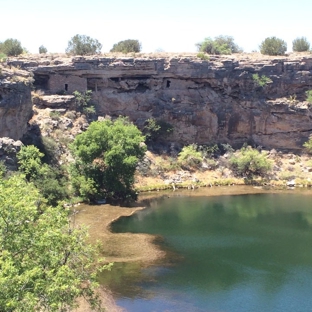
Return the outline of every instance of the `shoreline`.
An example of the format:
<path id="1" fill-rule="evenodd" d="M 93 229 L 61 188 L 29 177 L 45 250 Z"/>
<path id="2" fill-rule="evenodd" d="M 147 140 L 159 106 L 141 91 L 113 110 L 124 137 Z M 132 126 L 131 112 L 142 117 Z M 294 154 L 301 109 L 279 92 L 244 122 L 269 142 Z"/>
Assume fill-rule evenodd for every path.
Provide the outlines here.
<path id="1" fill-rule="evenodd" d="M 189 196 L 228 196 L 248 194 L 291 192 L 287 189 L 268 188 L 253 186 L 236 185 L 234 186 L 224 186 L 204 187 L 193 190 L 181 189 L 174 191 L 170 190 L 158 192 L 151 192 L 141 193 L 135 207 L 125 207 L 115 206 L 107 204 L 103 205 L 89 205 L 81 204 L 75 208 L 75 221 L 77 225 L 84 225 L 88 227 L 90 242 L 94 243 L 97 241 L 103 242 L 103 248 L 101 251 L 107 262 L 124 262 L 128 263 L 133 262 L 139 262 L 142 267 L 148 266 L 166 257 L 167 252 L 161 248 L 157 242 L 160 236 L 141 233 L 113 233 L 111 230 L 111 224 L 119 219 L 123 217 L 129 217 L 141 210 L 148 208 L 149 202 L 162 197 Z M 111 290 L 101 286 L 100 291 L 104 306 L 111 312 L 127 312 L 117 305 L 114 295 Z M 87 312 L 92 311 L 82 301 L 80 307 L 72 311 L 79 312 Z M 307 188 L 299 188 L 305 192 L 311 190 Z"/>

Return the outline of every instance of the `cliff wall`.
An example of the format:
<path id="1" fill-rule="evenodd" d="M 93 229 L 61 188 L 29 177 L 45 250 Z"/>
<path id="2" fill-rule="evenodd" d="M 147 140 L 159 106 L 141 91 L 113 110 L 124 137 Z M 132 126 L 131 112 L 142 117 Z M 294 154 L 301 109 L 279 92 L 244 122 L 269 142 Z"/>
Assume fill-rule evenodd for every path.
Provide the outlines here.
<path id="1" fill-rule="evenodd" d="M 27 123 L 30 119 L 32 115 L 31 87 L 32 77 L 28 72 L 20 70 L 12 70 L 8 68 L 0 68 L 1 72 L 0 77 L 0 137 L 8 137 L 15 140 L 21 139 L 27 128 Z"/>
<path id="2" fill-rule="evenodd" d="M 312 89 L 312 56 L 272 57 L 250 57 L 246 55 L 222 57 L 211 56 L 209 60 L 200 60 L 194 56 L 180 57 L 146 57 L 142 58 L 122 57 L 82 57 L 51 59 L 46 58 L 36 59 L 11 59 L 9 65 L 19 66 L 34 73 L 35 87 L 42 90 L 47 94 L 63 93 L 71 94 L 74 90 L 83 91 L 91 89 L 97 106 L 98 114 L 103 116 L 108 115 L 112 116 L 125 115 L 142 128 L 146 120 L 151 117 L 171 123 L 174 127 L 174 132 L 167 140 L 186 144 L 195 142 L 200 144 L 229 143 L 235 146 L 246 142 L 260 145 L 266 148 L 300 149 L 312 132 L 311 106 L 306 101 L 306 91 Z M 254 74 L 268 77 L 271 81 L 260 87 L 253 77 Z"/>

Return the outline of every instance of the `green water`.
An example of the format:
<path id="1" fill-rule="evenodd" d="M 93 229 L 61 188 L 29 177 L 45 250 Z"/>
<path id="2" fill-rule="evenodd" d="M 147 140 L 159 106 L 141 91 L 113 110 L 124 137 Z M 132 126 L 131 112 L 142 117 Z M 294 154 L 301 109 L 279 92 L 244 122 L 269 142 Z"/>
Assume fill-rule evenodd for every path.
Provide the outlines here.
<path id="1" fill-rule="evenodd" d="M 119 297 L 116 303 L 130 311 L 191 311 L 226 312 L 275 311 L 288 312 L 312 311 L 312 192 L 288 194 L 270 194 L 238 195 L 207 197 L 196 197 L 182 196 L 158 199 L 152 202 L 149 208 L 140 212 L 129 218 L 123 218 L 113 224 L 112 229 L 116 232 L 126 232 L 159 234 L 163 237 L 162 248 L 170 251 L 165 262 L 143 269 L 134 264 L 115 267 L 116 275 L 120 274 L 115 288 Z"/>

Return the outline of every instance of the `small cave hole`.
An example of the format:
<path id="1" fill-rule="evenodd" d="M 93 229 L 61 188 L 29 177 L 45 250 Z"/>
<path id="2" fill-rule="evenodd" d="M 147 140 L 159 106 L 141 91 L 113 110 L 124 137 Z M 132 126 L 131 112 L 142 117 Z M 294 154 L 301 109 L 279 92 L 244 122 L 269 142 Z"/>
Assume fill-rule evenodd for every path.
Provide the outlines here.
<path id="1" fill-rule="evenodd" d="M 169 80 L 167 80 L 166 85 L 167 88 L 169 88 L 171 83 L 171 81 Z"/>
<path id="2" fill-rule="evenodd" d="M 65 91 L 68 91 L 68 84 L 65 84 Z"/>

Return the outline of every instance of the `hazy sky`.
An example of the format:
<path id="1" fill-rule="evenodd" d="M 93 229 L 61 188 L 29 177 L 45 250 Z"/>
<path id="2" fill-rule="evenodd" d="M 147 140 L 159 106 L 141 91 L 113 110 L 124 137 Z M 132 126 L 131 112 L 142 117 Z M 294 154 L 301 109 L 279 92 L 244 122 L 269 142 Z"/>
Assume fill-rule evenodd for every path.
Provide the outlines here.
<path id="1" fill-rule="evenodd" d="M 1 24 L 0 41 L 10 38 L 18 39 L 27 50 L 32 53 L 38 53 L 39 46 L 44 45 L 51 52 L 64 52 L 70 39 L 76 34 L 87 35 L 100 41 L 103 46 L 102 51 L 107 52 L 112 48 L 113 44 L 126 39 L 137 39 L 142 43 L 142 52 L 153 52 L 159 48 L 167 52 L 196 52 L 195 43 L 202 41 L 206 37 L 214 37 L 220 35 L 226 35 L 233 36 L 236 43 L 247 52 L 258 49 L 259 45 L 266 37 L 273 36 L 279 37 L 287 42 L 289 52 L 292 48 L 292 40 L 298 37 L 305 36 L 312 45 L 312 24 L 311 20 L 312 0 L 175 0 L 74 0 L 0 0 Z"/>

